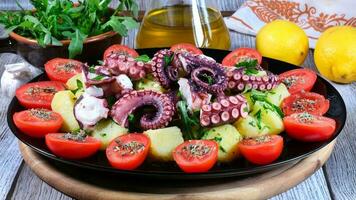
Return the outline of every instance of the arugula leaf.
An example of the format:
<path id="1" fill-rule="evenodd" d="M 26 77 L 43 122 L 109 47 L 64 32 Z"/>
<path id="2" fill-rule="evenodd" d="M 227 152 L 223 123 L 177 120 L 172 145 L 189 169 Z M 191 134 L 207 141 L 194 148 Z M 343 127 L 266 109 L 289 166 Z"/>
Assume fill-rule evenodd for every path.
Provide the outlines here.
<path id="1" fill-rule="evenodd" d="M 6 32 L 12 32 L 13 31 L 22 36 L 37 40 L 39 45 L 43 47 L 50 45 L 62 46 L 61 40 L 68 39 L 72 40 L 68 48 L 70 58 L 74 57 L 82 52 L 83 43 L 87 37 L 97 35 L 109 31 L 114 31 L 123 36 L 127 36 L 128 30 L 138 27 L 138 23 L 130 16 L 137 16 L 138 12 L 138 5 L 135 0 L 120 0 L 120 5 L 116 8 L 114 13 L 111 12 L 110 4 L 113 0 L 82 0 L 78 1 L 70 0 L 30 0 L 36 12 L 22 10 L 24 9 L 16 0 L 17 4 L 21 11 L 12 11 L 0 12 L 0 24 L 5 25 Z M 78 4 L 74 7 L 74 2 Z M 120 13 L 120 17 L 115 15 Z M 125 11 L 125 13 L 120 12 Z"/>
<path id="2" fill-rule="evenodd" d="M 192 115 L 190 114 L 189 113 L 187 109 L 187 105 L 185 101 L 179 101 L 177 104 L 178 109 L 182 124 L 183 134 L 184 138 L 187 139 L 200 139 L 203 133 L 202 128 L 200 125 L 199 118 L 199 112 L 193 113 Z"/>
<path id="3" fill-rule="evenodd" d="M 145 54 L 143 55 L 141 55 L 135 58 L 136 61 L 141 61 L 145 63 L 149 62 L 151 60 L 149 56 Z"/>
<path id="4" fill-rule="evenodd" d="M 87 35 L 82 34 L 79 30 L 80 29 L 76 29 L 74 34 L 73 34 L 71 38 L 72 38 L 70 44 L 68 48 L 69 52 L 69 58 L 73 58 L 78 55 L 81 54 L 83 47 L 84 40 L 87 38 Z"/>

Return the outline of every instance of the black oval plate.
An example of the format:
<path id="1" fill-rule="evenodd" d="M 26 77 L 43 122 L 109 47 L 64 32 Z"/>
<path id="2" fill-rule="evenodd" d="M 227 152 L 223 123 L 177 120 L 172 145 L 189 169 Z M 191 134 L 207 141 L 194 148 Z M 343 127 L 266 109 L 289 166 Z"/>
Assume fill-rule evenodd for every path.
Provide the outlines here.
<path id="1" fill-rule="evenodd" d="M 238 176 L 244 176 L 259 173 L 277 168 L 287 164 L 293 163 L 305 157 L 327 145 L 339 135 L 346 121 L 346 108 L 343 99 L 335 88 L 326 80 L 319 76 L 312 91 L 324 95 L 330 102 L 330 107 L 325 116 L 336 119 L 336 130 L 332 138 L 324 142 L 308 143 L 298 142 L 289 138 L 285 133 L 280 134 L 284 137 L 285 142 L 285 146 L 281 155 L 278 160 L 271 164 L 262 166 L 257 166 L 249 163 L 241 157 L 234 162 L 227 164 L 218 163 L 210 172 L 195 174 L 188 174 L 184 173 L 178 168 L 174 162 L 162 163 L 156 163 L 147 161 L 138 169 L 131 171 L 118 170 L 111 167 L 106 158 L 104 152 L 100 152 L 94 156 L 84 160 L 68 160 L 60 158 L 52 154 L 45 145 L 44 139 L 38 139 L 27 136 L 17 129 L 13 122 L 12 117 L 14 113 L 24 109 L 19 103 L 17 99 L 13 98 L 9 106 L 7 115 L 8 125 L 15 136 L 34 150 L 39 153 L 51 159 L 62 162 L 69 165 L 92 170 L 117 174 L 122 175 L 131 175 L 143 178 L 178 179 L 205 179 L 220 178 Z M 279 74 L 285 71 L 298 68 L 298 67 L 284 62 L 267 58 L 263 58 L 263 66 L 274 73 Z M 202 49 L 205 55 L 210 56 L 220 62 L 230 51 L 207 49 Z M 151 56 L 160 49 L 156 48 L 154 49 L 142 49 L 136 50 L 141 54 L 146 54 Z M 42 74 L 31 81 L 33 82 L 47 79 L 46 75 Z"/>

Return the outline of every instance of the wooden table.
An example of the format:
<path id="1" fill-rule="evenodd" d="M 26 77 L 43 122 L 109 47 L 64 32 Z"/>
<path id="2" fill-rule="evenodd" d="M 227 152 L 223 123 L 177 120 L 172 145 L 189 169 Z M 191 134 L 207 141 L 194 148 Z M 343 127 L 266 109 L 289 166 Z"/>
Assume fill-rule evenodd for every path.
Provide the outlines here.
<path id="1" fill-rule="evenodd" d="M 343 97 L 347 107 L 348 113 L 348 118 L 345 127 L 338 140 L 335 149 L 327 163 L 311 177 L 292 189 L 273 198 L 274 199 L 314 199 L 318 200 L 323 199 L 356 199 L 356 150 L 355 146 L 356 142 L 356 120 L 354 116 L 356 115 L 356 83 L 346 85 L 333 84 L 339 91 Z M 72 199 L 54 189 L 38 178 L 23 161 L 18 148 L 18 143 L 16 139 L 9 130 L 6 120 L 7 109 L 10 99 L 0 94 L 0 195 L 0 199 L 19 199 L 23 200 L 30 199 L 49 199 L 53 200 Z M 232 49 L 243 46 L 248 47 L 255 47 L 255 41 L 254 37 L 231 32 Z M 3 72 L 5 64 L 11 63 L 22 62 L 21 58 L 13 54 L 0 54 L 0 76 Z M 242 1 L 224 0 L 219 0 L 218 3 L 221 10 L 235 10 L 241 5 Z M 0 10 L 12 10 L 17 8 L 14 0 L 1 0 L 0 6 Z M 313 53 L 311 50 L 303 66 L 316 70 L 313 60 Z M 136 31 L 132 31 L 129 37 L 125 38 L 123 43 L 129 46 L 134 47 Z M 30 8 L 28 0 L 18 0 L 23 3 L 25 8 Z M 140 8 L 144 9 L 144 0 L 140 0 Z"/>

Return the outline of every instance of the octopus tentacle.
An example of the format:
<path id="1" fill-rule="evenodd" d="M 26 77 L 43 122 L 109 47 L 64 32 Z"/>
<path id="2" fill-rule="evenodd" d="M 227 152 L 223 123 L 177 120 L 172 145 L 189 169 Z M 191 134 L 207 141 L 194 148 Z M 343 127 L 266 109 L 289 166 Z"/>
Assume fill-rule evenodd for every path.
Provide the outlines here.
<path id="1" fill-rule="evenodd" d="M 116 76 L 117 75 L 124 74 L 131 78 L 133 80 L 138 80 L 143 78 L 146 76 L 146 72 L 147 68 L 150 68 L 150 63 L 145 63 L 141 61 L 137 61 L 133 58 L 127 55 L 120 54 L 111 54 L 111 55 L 107 57 L 104 61 L 104 65 L 99 67 L 97 70 L 97 72 L 108 75 Z"/>
<path id="2" fill-rule="evenodd" d="M 124 127 L 128 127 L 128 116 L 134 112 L 138 108 L 144 106 L 152 106 L 156 109 L 156 113 L 152 117 L 152 113 L 144 114 L 140 120 L 140 124 L 141 128 L 145 130 L 161 128 L 167 126 L 170 121 L 171 121 L 175 111 L 174 105 L 171 98 L 167 95 L 148 90 L 144 91 L 132 91 L 124 95 L 114 104 L 111 110 L 110 114 L 114 121 L 120 125 Z"/>
<path id="3" fill-rule="evenodd" d="M 241 117 L 245 118 L 248 114 L 247 100 L 241 95 L 237 95 L 235 96 L 219 96 L 216 101 L 211 103 L 205 104 L 201 107 L 200 114 L 200 124 L 205 127 L 208 126 L 218 126 L 222 124 L 230 123 L 237 120 L 240 116 Z"/>
<path id="4" fill-rule="evenodd" d="M 226 75 L 227 74 L 228 83 L 227 85 L 229 89 L 236 91 L 242 91 L 246 89 L 256 89 L 264 91 L 265 90 L 270 90 L 277 86 L 279 84 L 279 80 L 278 76 L 273 74 L 269 72 L 266 73 L 266 75 L 262 76 L 249 75 L 245 74 L 245 69 L 243 68 L 235 69 L 237 68 L 229 68 L 228 67 Z M 257 68 L 259 71 L 263 71 L 261 69 Z"/>
<path id="5" fill-rule="evenodd" d="M 178 67 L 178 74 L 185 76 L 190 74 L 190 79 L 193 84 L 199 89 L 209 93 L 218 94 L 222 93 L 226 89 L 228 84 L 226 74 L 224 68 L 212 58 L 202 55 L 192 54 L 188 52 L 177 52 L 173 58 L 172 65 Z"/>
<path id="6" fill-rule="evenodd" d="M 191 74 L 191 79 L 197 86 L 201 88 L 205 91 L 209 93 L 218 94 L 223 93 L 223 91 L 227 88 L 227 84 L 228 84 L 226 76 L 223 69 L 217 66 L 217 65 L 206 67 L 208 66 L 202 66 L 193 70 Z"/>
<path id="7" fill-rule="evenodd" d="M 154 64 L 151 69 L 153 75 L 156 81 L 157 81 L 163 86 L 161 87 L 167 88 L 171 85 L 173 80 L 175 80 L 175 75 L 172 75 L 170 76 L 166 74 L 171 74 L 169 69 L 168 72 L 167 69 L 171 67 L 167 65 L 171 64 L 170 63 L 166 63 L 167 61 L 167 57 L 170 58 L 173 54 L 173 52 L 167 49 L 164 49 L 157 52 L 152 59 L 152 61 Z"/>

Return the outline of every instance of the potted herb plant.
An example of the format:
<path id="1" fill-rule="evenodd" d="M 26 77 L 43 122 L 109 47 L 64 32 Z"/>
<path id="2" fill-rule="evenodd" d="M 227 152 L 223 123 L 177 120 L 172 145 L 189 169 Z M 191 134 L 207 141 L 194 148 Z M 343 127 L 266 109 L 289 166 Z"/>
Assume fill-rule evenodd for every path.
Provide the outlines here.
<path id="1" fill-rule="evenodd" d="M 0 39 L 0 53 L 7 52 L 11 52 L 16 53 L 22 57 L 31 64 L 37 67 L 43 67 L 45 62 L 55 57 L 74 58 L 81 60 L 85 62 L 94 63 L 98 60 L 101 60 L 102 55 L 106 48 L 115 43 L 121 43 L 121 36 L 127 36 L 129 30 L 138 27 L 138 23 L 133 19 L 137 16 L 138 10 L 138 6 L 135 0 L 121 0 L 116 8 L 110 8 L 109 5 L 113 0 L 80 0 L 74 3 L 73 0 L 29 0 L 35 9 L 31 10 L 24 10 L 18 2 L 21 11 L 4 11 L 0 12 L 0 24 L 4 25 L 6 30 L 9 34 L 8 38 Z"/>

